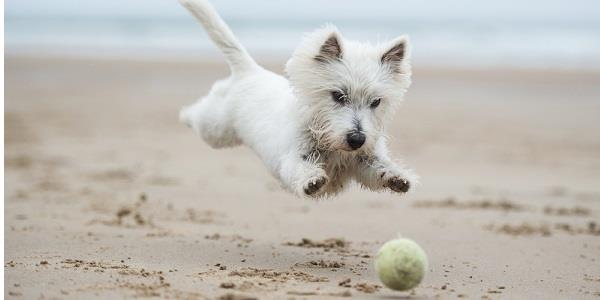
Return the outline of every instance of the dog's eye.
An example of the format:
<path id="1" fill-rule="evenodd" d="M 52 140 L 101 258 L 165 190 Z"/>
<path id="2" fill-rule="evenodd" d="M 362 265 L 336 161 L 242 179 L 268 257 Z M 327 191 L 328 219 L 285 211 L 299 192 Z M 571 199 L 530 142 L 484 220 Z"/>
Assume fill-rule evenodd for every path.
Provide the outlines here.
<path id="1" fill-rule="evenodd" d="M 381 101 L 381 99 L 379 98 L 375 100 L 371 103 L 370 107 L 372 108 L 374 108 L 378 107 Z"/>
<path id="2" fill-rule="evenodd" d="M 331 94 L 334 101 L 338 103 L 342 104 L 346 103 L 346 95 L 339 91 L 332 91 Z"/>

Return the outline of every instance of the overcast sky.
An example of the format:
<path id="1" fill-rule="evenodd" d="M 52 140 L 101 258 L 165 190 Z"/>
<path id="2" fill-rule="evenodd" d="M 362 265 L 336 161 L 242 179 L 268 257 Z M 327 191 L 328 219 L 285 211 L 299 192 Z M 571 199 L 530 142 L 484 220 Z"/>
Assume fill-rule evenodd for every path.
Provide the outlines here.
<path id="1" fill-rule="evenodd" d="M 366 17 L 399 18 L 444 18 L 495 19 L 542 19 L 590 21 L 597 21 L 600 17 L 600 0 L 514 0 L 492 1 L 468 0 L 430 0 L 426 1 L 416 0 L 368 0 L 307 0 L 299 1 L 285 0 L 281 1 L 265 0 L 214 0 L 213 3 L 224 16 L 235 17 L 269 16 L 276 18 L 298 18 L 309 17 L 326 18 L 331 15 L 333 19 Z M 155 17 L 162 16 L 169 17 L 181 15 L 185 13 L 176 0 L 5 0 L 5 14 L 10 17 L 16 15 L 48 15 L 103 16 L 142 16 Z"/>

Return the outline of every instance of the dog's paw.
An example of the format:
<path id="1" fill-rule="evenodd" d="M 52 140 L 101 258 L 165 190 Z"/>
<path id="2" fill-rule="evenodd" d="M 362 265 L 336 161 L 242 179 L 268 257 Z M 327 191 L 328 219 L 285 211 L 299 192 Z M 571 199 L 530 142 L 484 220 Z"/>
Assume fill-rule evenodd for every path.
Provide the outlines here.
<path id="1" fill-rule="evenodd" d="M 404 177 L 405 176 L 398 175 L 394 172 L 384 171 L 380 173 L 380 177 L 383 183 L 383 187 L 388 188 L 395 192 L 401 193 L 405 193 L 409 190 L 411 185 L 409 180 Z"/>
<path id="2" fill-rule="evenodd" d="M 308 196 L 313 196 L 319 194 L 319 193 L 327 183 L 328 179 L 324 176 L 320 176 L 309 180 L 304 186 L 303 189 L 304 193 Z"/>
<path id="3" fill-rule="evenodd" d="M 395 192 L 402 193 L 406 193 L 410 188 L 410 182 L 407 180 L 403 178 L 398 176 L 394 176 L 387 180 L 386 185 L 388 187 Z"/>

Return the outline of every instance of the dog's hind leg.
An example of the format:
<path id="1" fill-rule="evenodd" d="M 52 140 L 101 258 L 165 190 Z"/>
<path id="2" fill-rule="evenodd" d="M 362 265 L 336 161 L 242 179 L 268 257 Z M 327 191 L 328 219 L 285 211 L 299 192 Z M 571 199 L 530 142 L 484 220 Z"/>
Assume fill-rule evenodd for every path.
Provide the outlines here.
<path id="1" fill-rule="evenodd" d="M 233 119 L 227 96 L 228 80 L 216 82 L 208 96 L 201 99 L 195 103 L 182 109 L 179 115 L 180 121 L 184 123 L 191 128 L 203 138 L 208 144 L 214 148 L 221 148 L 237 146 L 242 143 L 233 126 Z"/>

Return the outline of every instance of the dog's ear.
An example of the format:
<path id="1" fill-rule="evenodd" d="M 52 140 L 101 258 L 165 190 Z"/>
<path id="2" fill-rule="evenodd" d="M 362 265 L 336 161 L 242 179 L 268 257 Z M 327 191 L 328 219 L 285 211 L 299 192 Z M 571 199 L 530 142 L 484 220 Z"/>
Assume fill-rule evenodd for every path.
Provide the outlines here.
<path id="1" fill-rule="evenodd" d="M 322 62 L 326 62 L 336 60 L 342 58 L 342 49 L 338 32 L 332 32 L 327 38 L 323 44 L 319 47 L 319 53 L 315 56 L 315 60 Z"/>
<path id="2" fill-rule="evenodd" d="M 384 51 L 385 51 L 381 57 L 381 63 L 390 65 L 390 66 L 394 72 L 400 72 L 400 68 L 403 61 L 407 59 L 409 54 L 409 46 L 408 37 L 403 36 L 394 40 L 386 47 Z"/>

